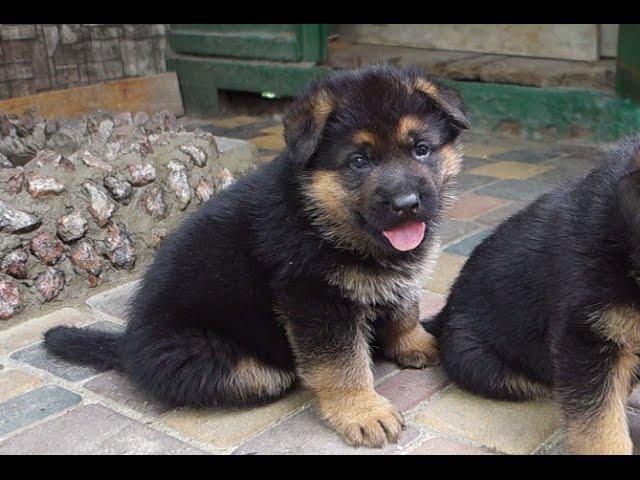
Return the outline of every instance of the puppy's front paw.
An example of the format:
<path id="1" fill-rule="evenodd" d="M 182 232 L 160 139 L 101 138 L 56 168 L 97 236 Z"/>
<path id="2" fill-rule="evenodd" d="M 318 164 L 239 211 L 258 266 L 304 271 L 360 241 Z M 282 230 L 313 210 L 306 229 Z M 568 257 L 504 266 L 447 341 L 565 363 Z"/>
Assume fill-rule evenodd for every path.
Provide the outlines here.
<path id="1" fill-rule="evenodd" d="M 337 431 L 349 445 L 356 447 L 362 446 L 377 448 L 382 448 L 388 443 L 396 443 L 405 424 L 402 414 L 388 400 L 374 392 L 342 398 L 320 401 L 320 410 L 323 417 L 333 429 Z"/>
<path id="2" fill-rule="evenodd" d="M 418 325 L 418 327 L 403 335 L 396 338 L 395 342 L 387 347 L 386 352 L 388 357 L 396 362 L 403 368 L 414 368 L 419 369 L 439 364 L 439 352 L 436 338 Z"/>

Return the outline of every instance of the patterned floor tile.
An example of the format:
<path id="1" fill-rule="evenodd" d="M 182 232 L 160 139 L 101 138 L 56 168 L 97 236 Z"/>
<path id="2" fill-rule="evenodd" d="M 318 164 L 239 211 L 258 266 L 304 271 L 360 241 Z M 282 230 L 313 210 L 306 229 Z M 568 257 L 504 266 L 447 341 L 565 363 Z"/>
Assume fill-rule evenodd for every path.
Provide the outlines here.
<path id="1" fill-rule="evenodd" d="M 475 219 L 474 221 L 480 224 L 494 227 L 502 223 L 509 217 L 525 208 L 530 203 L 523 201 L 513 201 L 507 205 L 485 214 Z"/>
<path id="2" fill-rule="evenodd" d="M 499 178 L 463 173 L 458 175 L 456 183 L 459 190 L 462 191 L 469 191 L 496 181 L 500 180 Z"/>
<path id="3" fill-rule="evenodd" d="M 554 167 L 543 165 L 537 165 L 520 162 L 504 161 L 500 161 L 483 166 L 477 167 L 468 171 L 469 174 L 489 176 L 504 179 L 523 180 L 547 171 Z"/>
<path id="4" fill-rule="evenodd" d="M 467 221 L 472 220 L 480 215 L 497 208 L 505 205 L 506 204 L 505 200 L 494 196 L 486 195 L 481 195 L 471 192 L 466 192 L 457 199 L 448 215 L 453 219 Z"/>
<path id="5" fill-rule="evenodd" d="M 475 248 L 479 244 L 492 233 L 492 229 L 486 229 L 458 242 L 454 243 L 445 250 L 447 253 L 452 254 L 463 256 L 469 256 Z"/>
<path id="6" fill-rule="evenodd" d="M 553 154 L 547 150 L 522 149 L 520 150 L 514 150 L 498 154 L 492 156 L 493 159 L 537 164 L 547 161 L 553 158 Z"/>
<path id="7" fill-rule="evenodd" d="M 440 294 L 446 294 L 455 279 L 458 275 L 463 266 L 466 261 L 467 257 L 447 253 L 443 252 L 438 259 L 431 277 L 426 281 L 425 288 L 429 291 Z"/>
<path id="8" fill-rule="evenodd" d="M 451 219 L 449 219 L 444 221 L 437 231 L 442 245 L 446 245 L 461 237 L 481 228 L 477 225 L 475 223 Z"/>
<path id="9" fill-rule="evenodd" d="M 506 199 L 525 201 L 529 202 L 536 199 L 543 194 L 553 189 L 555 185 L 529 180 L 503 180 L 503 181 L 478 189 L 476 193 L 484 194 Z"/>
<path id="10" fill-rule="evenodd" d="M 408 427 L 403 431 L 398 444 L 391 444 L 382 449 L 364 448 L 366 447 L 355 448 L 348 445 L 335 432 L 325 425 L 319 417 L 315 409 L 311 408 L 299 413 L 250 440 L 237 449 L 233 454 L 246 455 L 284 455 L 288 454 L 305 455 L 359 455 L 395 454 L 399 452 L 405 446 L 416 440 L 419 436 L 419 432 L 414 427 Z"/>
<path id="11" fill-rule="evenodd" d="M 285 145 L 284 138 L 280 135 L 264 135 L 249 139 L 249 141 L 255 145 L 260 149 L 277 150 L 284 149 Z"/>

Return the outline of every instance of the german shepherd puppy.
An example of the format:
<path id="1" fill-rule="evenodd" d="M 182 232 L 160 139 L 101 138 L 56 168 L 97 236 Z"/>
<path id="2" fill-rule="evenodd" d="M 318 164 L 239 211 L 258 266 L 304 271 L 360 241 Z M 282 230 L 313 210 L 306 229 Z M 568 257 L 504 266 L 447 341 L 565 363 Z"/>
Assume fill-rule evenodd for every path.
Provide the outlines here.
<path id="1" fill-rule="evenodd" d="M 383 354 L 404 367 L 422 368 L 437 362 L 435 339 L 419 324 L 418 297 L 426 270 L 438 250 L 434 231 L 449 200 L 453 181 L 461 165 L 459 133 L 469 126 L 462 102 L 454 90 L 442 86 L 416 69 L 375 66 L 353 71 L 341 71 L 315 83 L 291 107 L 284 119 L 286 149 L 277 159 L 245 177 L 207 203 L 166 240 L 143 279 L 131 306 L 126 332 L 122 335 L 58 326 L 45 334 L 47 350 L 65 359 L 96 366 L 119 368 L 152 396 L 173 406 L 256 405 L 282 397 L 299 378 L 316 394 L 321 416 L 351 444 L 378 447 L 397 440 L 403 426 L 403 417 L 391 403 L 374 391 L 370 346 L 379 345 Z"/>
<path id="2" fill-rule="evenodd" d="M 640 342 L 640 287 L 638 283 L 640 267 L 640 139 L 640 135 L 622 140 L 608 149 L 603 163 L 586 175 L 563 184 L 502 224 L 474 250 L 453 286 L 445 307 L 426 327 L 438 336 L 441 358 L 445 370 L 458 384 L 474 393 L 497 399 L 528 400 L 554 393 L 560 401 L 566 421 L 568 451 L 577 454 L 631 454 L 632 448 L 625 408 L 632 386 L 638 381 Z"/>

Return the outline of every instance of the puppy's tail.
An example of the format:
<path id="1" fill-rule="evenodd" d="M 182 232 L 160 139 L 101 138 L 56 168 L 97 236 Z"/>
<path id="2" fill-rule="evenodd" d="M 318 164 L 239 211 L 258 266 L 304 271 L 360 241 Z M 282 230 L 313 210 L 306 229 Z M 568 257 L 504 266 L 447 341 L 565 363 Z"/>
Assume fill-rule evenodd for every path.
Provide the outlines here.
<path id="1" fill-rule="evenodd" d="M 57 326 L 44 333 L 44 345 L 47 351 L 65 360 L 75 363 L 91 366 L 100 370 L 115 369 L 122 370 L 120 358 L 120 348 L 122 335 L 103 331 L 63 326 Z"/>

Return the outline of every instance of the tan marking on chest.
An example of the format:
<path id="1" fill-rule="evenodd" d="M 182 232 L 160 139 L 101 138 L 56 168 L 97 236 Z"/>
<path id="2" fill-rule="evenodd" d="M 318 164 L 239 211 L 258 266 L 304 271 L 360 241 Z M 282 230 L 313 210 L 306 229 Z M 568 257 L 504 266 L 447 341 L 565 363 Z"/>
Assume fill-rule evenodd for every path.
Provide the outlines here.
<path id="1" fill-rule="evenodd" d="M 364 305 L 371 305 L 392 304 L 397 305 L 417 300 L 421 289 L 433 267 L 439 247 L 439 242 L 434 241 L 421 261 L 400 271 L 396 269 L 389 268 L 382 272 L 372 272 L 358 266 L 338 267 L 326 278 L 331 285 L 340 288 L 342 292 L 350 298 Z"/>

